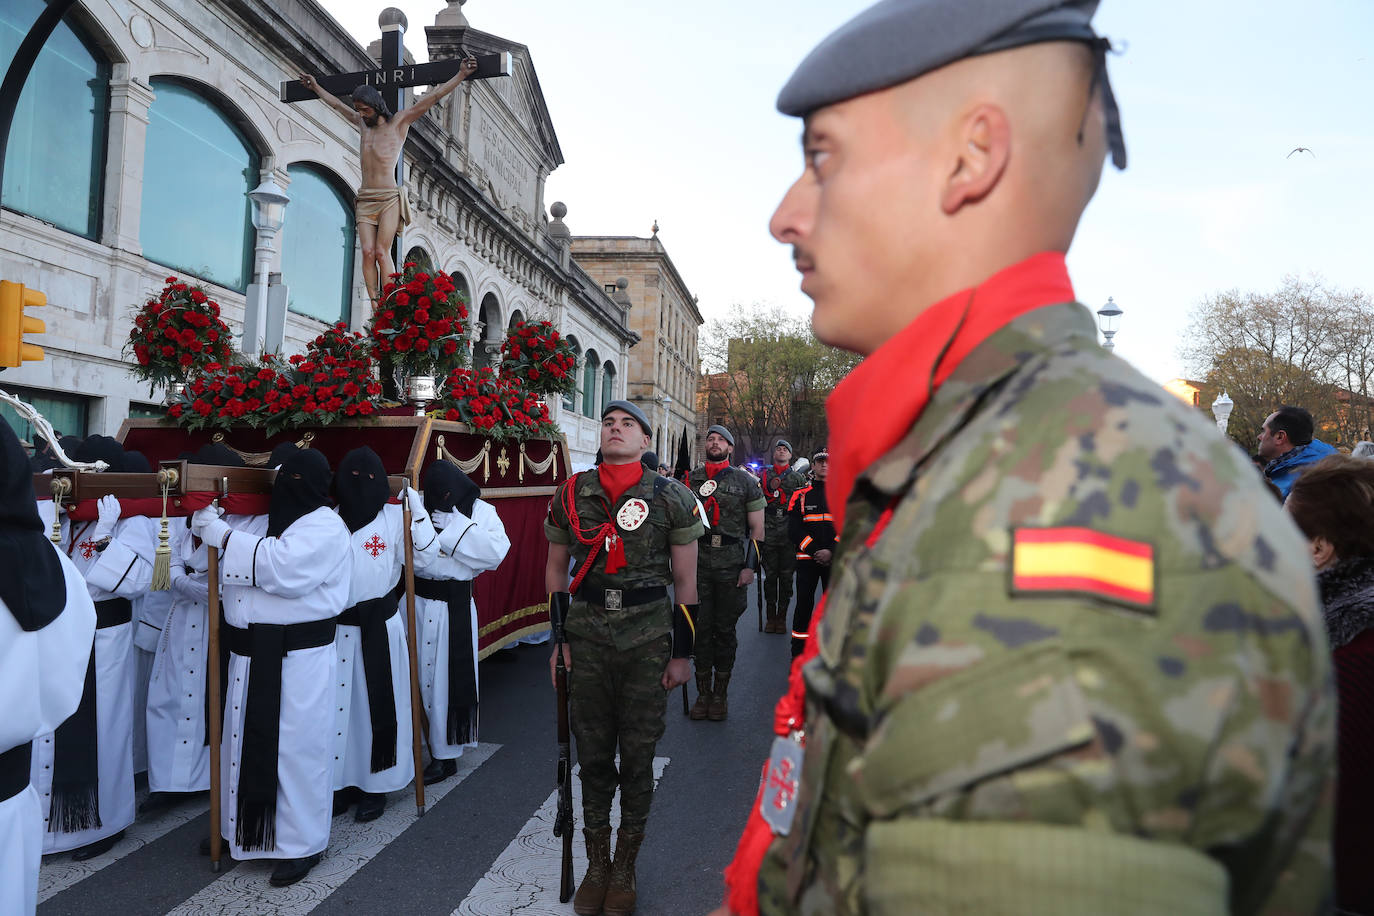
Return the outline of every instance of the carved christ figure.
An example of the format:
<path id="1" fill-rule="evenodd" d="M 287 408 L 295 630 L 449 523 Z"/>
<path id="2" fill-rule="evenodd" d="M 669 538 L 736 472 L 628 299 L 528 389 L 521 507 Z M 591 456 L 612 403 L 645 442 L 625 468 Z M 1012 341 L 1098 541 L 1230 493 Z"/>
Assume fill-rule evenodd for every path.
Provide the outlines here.
<path id="1" fill-rule="evenodd" d="M 476 58 L 466 57 L 456 74 L 398 113 L 391 113 L 375 86 L 363 85 L 352 91 L 352 107 L 322 88 L 311 74 L 300 74 L 301 83 L 358 127 L 360 131 L 360 155 L 363 186 L 358 189 L 355 205 L 356 227 L 363 256 L 363 274 L 369 297 L 375 308 L 384 279 L 396 270 L 390 252 L 400 225 L 409 223 L 409 207 L 404 191 L 396 185 L 396 168 L 410 126 L 436 103 L 478 69 Z"/>

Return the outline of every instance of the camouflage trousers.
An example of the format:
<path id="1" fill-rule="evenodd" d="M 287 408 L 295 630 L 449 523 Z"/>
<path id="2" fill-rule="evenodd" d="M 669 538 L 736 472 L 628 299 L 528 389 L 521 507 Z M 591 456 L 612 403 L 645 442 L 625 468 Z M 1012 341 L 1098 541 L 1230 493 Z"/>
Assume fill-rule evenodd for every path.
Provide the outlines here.
<path id="1" fill-rule="evenodd" d="M 771 528 L 766 531 L 766 536 L 762 551 L 765 574 L 764 588 L 765 604 L 769 617 L 785 616 L 791 602 L 793 590 L 793 577 L 796 565 L 796 549 L 789 539 L 785 527 L 776 532 Z"/>
<path id="2" fill-rule="evenodd" d="M 796 579 L 797 597 L 793 617 L 791 640 L 791 654 L 794 659 L 801 654 L 810 636 L 811 619 L 816 601 L 818 583 L 822 594 L 828 589 L 831 567 L 812 560 L 804 560 L 798 559 L 796 565 Z"/>
<path id="3" fill-rule="evenodd" d="M 697 580 L 699 608 L 696 630 L 694 651 L 697 671 L 705 674 L 713 670 L 726 673 L 732 672 L 739 643 L 735 626 L 747 607 L 748 589 L 737 587 L 739 570 L 699 570 Z"/>
<path id="4" fill-rule="evenodd" d="M 665 730 L 666 693 L 660 682 L 671 655 L 671 637 L 665 636 L 633 649 L 618 652 L 613 646 L 589 642 L 569 634 L 572 667 L 569 676 L 571 730 L 575 739 L 582 787 L 584 827 L 593 830 L 610 827 L 610 807 L 618 785 L 621 793 L 621 828 L 630 832 L 643 832 L 653 795 L 653 761 L 657 742 Z M 620 756 L 619 771 L 614 760 L 618 749 Z"/>

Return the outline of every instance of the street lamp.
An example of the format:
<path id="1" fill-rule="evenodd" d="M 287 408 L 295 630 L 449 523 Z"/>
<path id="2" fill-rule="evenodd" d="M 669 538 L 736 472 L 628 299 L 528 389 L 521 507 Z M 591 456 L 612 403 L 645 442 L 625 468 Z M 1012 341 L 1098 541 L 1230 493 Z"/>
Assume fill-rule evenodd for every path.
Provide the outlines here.
<path id="1" fill-rule="evenodd" d="M 263 339 L 266 326 L 268 275 L 276 235 L 283 226 L 286 206 L 290 200 L 286 192 L 269 176 L 248 195 L 253 203 L 252 220 L 256 233 L 255 258 L 255 280 L 246 304 L 242 350 L 245 354 L 256 355 L 259 351 L 259 342 Z"/>
<path id="2" fill-rule="evenodd" d="M 1104 338 L 1103 347 L 1109 350 L 1115 349 L 1113 339 L 1117 332 L 1123 310 L 1114 301 L 1110 295 L 1107 303 L 1097 311 L 1099 326 Z"/>
<path id="3" fill-rule="evenodd" d="M 1234 407 L 1234 401 L 1224 391 L 1213 403 L 1211 408 L 1218 428 L 1222 434 L 1226 435 L 1229 423 L 1229 419 Z"/>

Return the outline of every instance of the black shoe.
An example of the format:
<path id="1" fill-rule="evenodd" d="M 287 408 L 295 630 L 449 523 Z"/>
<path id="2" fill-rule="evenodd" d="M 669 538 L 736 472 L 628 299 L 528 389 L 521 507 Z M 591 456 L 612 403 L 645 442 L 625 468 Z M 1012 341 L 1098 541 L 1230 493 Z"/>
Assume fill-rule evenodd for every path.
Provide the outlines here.
<path id="1" fill-rule="evenodd" d="M 281 860 L 274 869 L 270 878 L 270 884 L 275 887 L 284 887 L 294 884 L 306 876 L 323 858 L 323 852 L 308 857 Z"/>
<path id="2" fill-rule="evenodd" d="M 126 831 L 122 830 L 114 835 L 79 848 L 72 853 L 72 861 L 86 861 L 107 852 L 124 837 Z"/>
<path id="3" fill-rule="evenodd" d="M 430 785 L 442 781 L 455 775 L 457 770 L 457 759 L 435 759 L 423 770 L 422 777 L 424 785 Z"/>
<path id="4" fill-rule="evenodd" d="M 387 797 L 385 793 L 373 793 L 361 792 L 355 813 L 355 823 L 366 823 L 377 819 L 384 813 L 387 803 Z"/>
<path id="5" fill-rule="evenodd" d="M 358 799 L 361 793 L 354 787 L 349 787 L 340 790 L 336 790 L 333 795 L 333 816 L 337 817 L 345 813 Z"/>

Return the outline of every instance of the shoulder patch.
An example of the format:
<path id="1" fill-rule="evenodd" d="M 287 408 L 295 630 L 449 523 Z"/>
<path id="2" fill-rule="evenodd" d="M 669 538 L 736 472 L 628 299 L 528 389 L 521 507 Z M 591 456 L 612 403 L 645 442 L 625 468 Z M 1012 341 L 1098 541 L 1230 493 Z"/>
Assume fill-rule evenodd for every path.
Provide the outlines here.
<path id="1" fill-rule="evenodd" d="M 1155 576 L 1154 547 L 1149 543 L 1125 539 L 1082 527 L 1014 528 L 1010 587 L 1013 595 L 1039 596 L 1062 595 L 1091 595 L 1138 611 L 1151 612 L 1155 610 Z"/>

